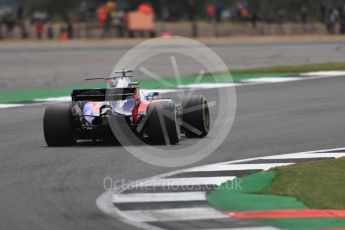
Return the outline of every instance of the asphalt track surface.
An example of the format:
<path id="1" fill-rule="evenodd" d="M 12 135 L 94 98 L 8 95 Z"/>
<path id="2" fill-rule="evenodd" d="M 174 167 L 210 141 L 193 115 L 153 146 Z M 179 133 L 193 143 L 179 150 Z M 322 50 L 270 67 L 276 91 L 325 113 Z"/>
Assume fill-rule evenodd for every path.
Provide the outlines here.
<path id="1" fill-rule="evenodd" d="M 4 43 L 0 44 L 0 90 L 9 90 L 31 88 L 54 87 L 63 87 L 81 84 L 84 78 L 109 76 L 114 66 L 122 56 L 139 41 L 132 42 L 124 41 L 98 43 L 94 42 L 50 43 L 23 43 Z M 219 55 L 229 69 L 281 65 L 288 65 L 314 63 L 345 61 L 345 41 L 339 40 L 296 40 L 286 41 L 272 40 L 264 41 L 256 40 L 252 41 L 230 40 L 223 39 L 218 41 L 207 40 L 204 43 Z M 173 76 L 170 60 L 168 56 L 162 54 L 145 61 L 144 66 L 153 72 L 162 76 Z M 182 74 L 190 74 L 199 73 L 200 65 L 197 61 L 181 56 L 177 56 L 176 60 Z M 136 75 L 138 80 L 146 77 L 138 71 Z"/>
<path id="2" fill-rule="evenodd" d="M 103 184 L 103 179 L 108 176 L 119 180 L 123 178 L 130 180 L 142 178 L 173 170 L 168 168 L 162 168 L 149 165 L 138 160 L 128 153 L 120 146 L 94 146 L 84 145 L 66 148 L 48 148 L 45 144 L 42 131 L 42 117 L 45 106 L 39 105 L 5 109 L 0 110 L 0 153 L 1 175 L 0 186 L 1 194 L 0 229 L 132 229 L 116 219 L 104 215 L 95 205 L 96 198 L 104 191 Z M 237 88 L 238 108 L 234 124 L 230 134 L 215 153 L 194 165 L 200 165 L 238 159 L 320 149 L 343 147 L 345 134 L 344 77 L 283 83 L 241 86 Z M 210 90 L 202 92 L 211 100 L 215 95 L 215 91 Z M 182 144 L 188 145 L 188 141 Z"/>

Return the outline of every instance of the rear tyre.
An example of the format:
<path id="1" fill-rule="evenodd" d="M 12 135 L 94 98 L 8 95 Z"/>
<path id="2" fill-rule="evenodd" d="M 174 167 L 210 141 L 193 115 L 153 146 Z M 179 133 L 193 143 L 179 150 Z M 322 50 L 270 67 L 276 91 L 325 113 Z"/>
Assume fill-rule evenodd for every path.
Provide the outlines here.
<path id="1" fill-rule="evenodd" d="M 71 104 L 57 104 L 49 107 L 45 110 L 43 121 L 44 130 L 44 134 L 45 140 L 48 146 L 73 146 L 76 142 L 72 123 L 71 108 Z"/>
<path id="2" fill-rule="evenodd" d="M 176 106 L 174 102 L 170 101 L 164 102 L 158 102 L 150 104 L 147 110 L 148 118 L 146 125 L 149 141 L 150 144 L 157 145 L 173 145 L 178 143 L 180 139 L 180 125 L 178 121 L 177 114 Z"/>
<path id="3" fill-rule="evenodd" d="M 208 134 L 210 125 L 210 121 L 209 110 L 207 101 L 205 97 L 201 95 L 194 95 L 189 98 L 183 100 L 182 105 L 182 113 L 183 129 L 187 138 L 199 138 L 204 137 Z"/>

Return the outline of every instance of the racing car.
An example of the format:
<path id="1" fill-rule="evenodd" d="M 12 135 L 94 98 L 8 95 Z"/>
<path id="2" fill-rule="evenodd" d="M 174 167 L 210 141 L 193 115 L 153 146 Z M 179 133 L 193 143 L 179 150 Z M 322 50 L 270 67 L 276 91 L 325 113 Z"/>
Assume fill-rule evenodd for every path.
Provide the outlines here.
<path id="1" fill-rule="evenodd" d="M 210 126 L 210 119 L 208 103 L 205 97 L 201 95 L 194 95 L 183 99 L 178 103 L 169 98 L 162 97 L 159 92 L 140 90 L 138 82 L 131 81 L 132 74 L 132 70 L 115 70 L 111 76 L 107 78 L 94 78 L 85 80 L 93 80 L 102 79 L 107 81 L 109 85 L 105 88 L 89 89 L 76 89 L 72 91 L 70 103 L 59 103 L 47 107 L 44 113 L 43 124 L 45 141 L 48 146 L 71 146 L 76 144 L 78 140 L 104 141 L 116 142 L 118 138 L 114 133 L 114 129 L 118 131 L 117 127 L 110 126 L 110 119 L 122 119 L 123 122 L 135 136 L 146 144 L 159 145 L 175 145 L 180 141 L 183 134 L 188 138 L 200 138 L 204 137 L 208 134 Z"/>

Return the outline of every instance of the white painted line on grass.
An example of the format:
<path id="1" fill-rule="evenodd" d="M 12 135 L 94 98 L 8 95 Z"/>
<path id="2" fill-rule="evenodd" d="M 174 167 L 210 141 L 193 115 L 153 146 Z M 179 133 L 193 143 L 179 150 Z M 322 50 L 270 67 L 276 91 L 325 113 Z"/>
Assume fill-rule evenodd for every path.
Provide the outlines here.
<path id="1" fill-rule="evenodd" d="M 145 193 L 123 194 L 114 194 L 113 197 L 113 202 L 116 203 L 127 203 L 148 202 L 159 202 L 180 201 L 199 201 L 206 200 L 205 192 L 172 192 L 168 193 Z"/>

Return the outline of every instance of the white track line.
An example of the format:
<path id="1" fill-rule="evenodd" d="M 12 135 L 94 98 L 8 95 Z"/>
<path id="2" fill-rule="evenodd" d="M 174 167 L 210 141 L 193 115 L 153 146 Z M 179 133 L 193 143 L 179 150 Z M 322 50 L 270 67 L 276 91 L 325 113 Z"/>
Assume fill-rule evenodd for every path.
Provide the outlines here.
<path id="1" fill-rule="evenodd" d="M 269 227 L 248 227 L 244 228 L 224 228 L 208 229 L 202 229 L 205 230 L 276 230 L 279 228 Z"/>
<path id="2" fill-rule="evenodd" d="M 309 158 L 323 158 L 336 157 L 334 158 L 345 156 L 345 153 L 331 153 L 333 154 L 327 153 L 317 153 L 311 154 L 301 153 L 297 153 L 295 154 L 286 154 L 282 155 L 265 157 L 261 158 L 262 159 L 292 159 Z"/>
<path id="3" fill-rule="evenodd" d="M 210 219 L 229 218 L 229 217 L 218 211 L 210 207 L 203 207 L 201 208 L 185 208 L 167 209 L 153 210 L 127 211 L 123 211 L 124 216 L 128 217 L 134 221 L 147 222 L 153 222 L 176 221 L 193 220 L 206 219 Z"/>
<path id="4" fill-rule="evenodd" d="M 220 164 L 204 166 L 199 167 L 185 170 L 185 172 L 189 172 L 208 171 L 218 171 L 237 170 L 267 170 L 271 168 L 276 167 L 288 165 L 293 164 L 291 163 L 270 163 L 266 164 L 232 164 L 226 165 Z"/>
<path id="5" fill-rule="evenodd" d="M 299 75 L 304 76 L 323 76 L 328 77 L 337 76 L 341 76 L 345 75 L 345 71 L 316 71 L 318 72 L 314 72 L 302 73 Z"/>
<path id="6" fill-rule="evenodd" d="M 61 97 L 57 97 L 41 98 L 35 99 L 32 101 L 39 102 L 66 102 L 71 101 L 71 96 L 63 96 Z"/>
<path id="7" fill-rule="evenodd" d="M 113 202 L 116 203 L 128 203 L 147 202 L 159 202 L 180 201 L 199 201 L 206 200 L 206 197 L 204 192 L 172 192 L 170 193 L 140 193 L 134 194 L 114 194 L 113 197 Z"/>
<path id="8" fill-rule="evenodd" d="M 231 180 L 235 178 L 234 176 L 225 176 L 221 177 L 202 177 L 182 178 L 166 178 L 156 179 L 140 182 L 136 185 L 139 186 L 164 186 L 168 187 L 179 186 L 186 186 L 211 185 L 219 185 L 225 181 Z"/>
<path id="9" fill-rule="evenodd" d="M 5 108 L 11 108 L 25 106 L 25 104 L 0 104 L 0 109 Z"/>
<path id="10" fill-rule="evenodd" d="M 204 89 L 220 88 L 229 87 L 233 87 L 239 85 L 238 83 L 200 83 L 198 84 L 179 85 L 178 87 L 181 88 L 187 88 Z"/>
<path id="11" fill-rule="evenodd" d="M 336 149 L 322 150 L 318 150 L 314 152 L 306 152 L 306 154 L 310 153 L 314 154 L 315 152 L 318 153 L 328 152 L 337 151 L 338 152 L 339 151 L 343 151 L 345 154 L 345 148 L 334 148 Z"/>
<path id="12" fill-rule="evenodd" d="M 301 80 L 304 78 L 294 77 L 263 77 L 259 78 L 254 78 L 241 80 L 241 82 L 246 83 L 273 83 L 288 82 Z"/>
<path id="13" fill-rule="evenodd" d="M 293 162 L 293 159 L 306 158 L 321 158 L 334 157 L 336 158 L 345 156 L 345 152 L 343 153 L 322 153 L 322 151 L 337 151 L 338 149 L 331 149 L 329 150 L 319 150 L 304 152 L 288 154 L 277 155 L 262 157 L 251 158 L 247 159 L 231 161 L 218 163 L 219 164 L 225 165 L 227 164 L 242 163 L 244 164 L 249 161 L 258 160 L 263 159 L 261 160 L 268 159 L 278 159 L 276 160 L 283 159 L 291 159 Z M 338 148 L 340 149 L 338 150 L 343 150 L 345 148 Z"/>

